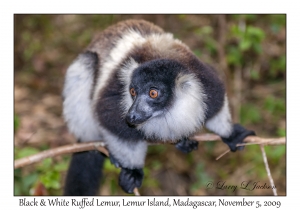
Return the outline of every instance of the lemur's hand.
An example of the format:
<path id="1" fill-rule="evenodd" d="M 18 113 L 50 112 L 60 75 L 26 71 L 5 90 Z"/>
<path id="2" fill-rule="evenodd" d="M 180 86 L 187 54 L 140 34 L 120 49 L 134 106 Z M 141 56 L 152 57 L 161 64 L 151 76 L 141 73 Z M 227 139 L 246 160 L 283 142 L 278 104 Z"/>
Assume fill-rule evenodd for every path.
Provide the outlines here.
<path id="1" fill-rule="evenodd" d="M 240 143 L 243 143 L 243 140 L 248 136 L 252 135 L 256 135 L 254 131 L 248 130 L 243 127 L 242 126 L 238 124 L 234 124 L 233 128 L 233 132 L 232 133 L 228 138 L 223 138 L 222 136 L 222 141 L 227 144 L 232 152 L 234 152 L 238 150 L 242 150 L 244 147 L 245 146 L 241 146 L 237 147 L 236 145 Z"/>
<path id="2" fill-rule="evenodd" d="M 177 143 L 176 143 L 175 147 L 179 150 L 185 153 L 188 153 L 198 149 L 198 141 L 187 139 L 189 138 L 184 138 L 181 140 Z"/>
<path id="3" fill-rule="evenodd" d="M 144 176 L 143 169 L 132 169 L 122 168 L 119 177 L 119 184 L 123 190 L 127 193 L 133 193 L 133 191 L 135 187 L 139 188 L 142 184 L 143 176 Z"/>

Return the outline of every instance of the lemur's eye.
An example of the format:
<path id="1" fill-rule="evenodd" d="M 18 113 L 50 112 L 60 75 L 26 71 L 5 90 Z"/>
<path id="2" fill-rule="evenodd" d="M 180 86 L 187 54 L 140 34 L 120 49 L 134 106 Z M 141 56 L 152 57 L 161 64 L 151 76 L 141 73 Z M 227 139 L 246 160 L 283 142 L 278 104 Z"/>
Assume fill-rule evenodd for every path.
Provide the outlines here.
<path id="1" fill-rule="evenodd" d="M 151 89 L 149 93 L 150 97 L 153 98 L 157 98 L 158 96 L 158 91 L 153 89 Z"/>
<path id="2" fill-rule="evenodd" d="M 130 93 L 132 96 L 136 96 L 136 92 L 135 92 L 134 88 L 132 88 L 130 89 Z"/>

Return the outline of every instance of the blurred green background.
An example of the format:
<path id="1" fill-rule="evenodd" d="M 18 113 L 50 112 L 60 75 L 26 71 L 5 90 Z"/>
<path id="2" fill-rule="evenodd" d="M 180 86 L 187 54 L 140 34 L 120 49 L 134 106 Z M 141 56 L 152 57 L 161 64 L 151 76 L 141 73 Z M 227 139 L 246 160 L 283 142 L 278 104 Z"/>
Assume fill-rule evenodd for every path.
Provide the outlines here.
<path id="1" fill-rule="evenodd" d="M 71 62 L 89 43 L 96 33 L 119 21 L 132 18 L 151 21 L 187 44 L 198 57 L 216 68 L 226 83 L 234 122 L 239 122 L 246 127 L 253 130 L 261 137 L 278 137 L 286 135 L 286 15 L 266 15 L 237 14 L 233 15 L 14 15 L 14 82 L 15 96 L 14 119 L 15 141 L 15 160 L 41 151 L 75 142 L 74 137 L 68 133 L 62 117 L 62 106 L 61 93 L 66 69 Z M 241 152 L 227 154 L 218 161 L 214 159 L 228 148 L 221 142 L 200 142 L 198 151 L 185 155 L 175 149 L 173 145 L 158 145 L 149 147 L 144 171 L 146 176 L 139 192 L 143 195 L 272 195 L 271 189 L 260 189 L 250 190 L 238 189 L 234 191 L 227 189 L 207 188 L 207 183 L 222 183 L 240 186 L 243 181 L 269 184 L 260 149 L 257 145 L 248 146 Z M 14 171 L 14 195 L 61 195 L 70 155 L 55 157 Z M 265 146 L 272 175 L 279 195 L 286 195 L 286 146 Z M 105 163 L 104 178 L 99 195 L 125 195 L 118 186 L 118 171 L 107 159 Z"/>

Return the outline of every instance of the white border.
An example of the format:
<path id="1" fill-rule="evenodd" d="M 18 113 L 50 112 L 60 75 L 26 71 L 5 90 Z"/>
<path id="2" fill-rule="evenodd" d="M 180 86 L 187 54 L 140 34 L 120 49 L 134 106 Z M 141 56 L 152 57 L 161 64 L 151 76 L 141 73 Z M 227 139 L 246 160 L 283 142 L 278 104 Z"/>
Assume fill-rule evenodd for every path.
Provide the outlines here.
<path id="1" fill-rule="evenodd" d="M 227 13 L 287 13 L 287 19 L 287 95 L 287 135 L 288 139 L 287 148 L 287 196 L 277 198 L 267 197 L 260 198 L 269 200 L 275 199 L 282 201 L 282 205 L 281 209 L 285 209 L 289 206 L 299 206 L 298 202 L 299 192 L 299 161 L 298 157 L 299 151 L 297 144 L 299 141 L 299 109 L 300 105 L 299 66 L 299 23 L 300 19 L 297 1 L 283 1 L 273 0 L 261 1 L 255 0 L 250 2 L 237 0 L 233 1 L 191 1 L 187 0 L 183 2 L 177 1 L 164 2 L 160 0 L 151 1 L 147 2 L 143 1 L 104 1 L 92 1 L 88 0 L 80 2 L 55 0 L 51 1 L 20 1 L 13 0 L 9 1 L 1 1 L 0 5 L 1 15 L 1 59 L 2 67 L 0 70 L 0 77 L 1 81 L 0 85 L 1 105 L 0 113 L 1 119 L 0 123 L 1 137 L 1 151 L 0 164 L 1 168 L 0 195 L 0 209 L 19 209 L 18 203 L 19 197 L 13 197 L 13 104 L 13 14 L 18 13 L 125 13 Z M 201 197 L 201 200 L 214 200 L 218 197 Z M 234 200 L 241 199 L 241 197 L 224 197 L 228 200 Z M 259 197 L 251 197 L 250 200 L 260 200 Z M 119 197 L 113 197 L 112 200 L 117 199 L 122 199 Z M 50 207 L 45 207 L 42 209 L 50 209 Z"/>

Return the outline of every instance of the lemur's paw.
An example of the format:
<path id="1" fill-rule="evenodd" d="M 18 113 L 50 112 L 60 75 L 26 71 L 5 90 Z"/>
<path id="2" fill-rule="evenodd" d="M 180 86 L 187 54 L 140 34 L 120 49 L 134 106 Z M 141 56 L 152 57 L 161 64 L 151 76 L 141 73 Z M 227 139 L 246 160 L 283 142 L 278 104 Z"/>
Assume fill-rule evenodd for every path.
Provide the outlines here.
<path id="1" fill-rule="evenodd" d="M 122 168 L 121 171 L 119 178 L 119 184 L 123 190 L 127 193 L 133 193 L 134 188 L 138 188 L 142 185 L 143 175 L 144 177 L 143 169 L 132 169 Z"/>
<path id="2" fill-rule="evenodd" d="M 193 150 L 197 150 L 198 148 L 198 141 L 187 139 L 189 138 L 184 138 L 181 140 L 177 143 L 176 143 L 175 147 L 179 150 L 185 153 L 189 153 L 193 151 Z"/>
<path id="3" fill-rule="evenodd" d="M 235 145 L 243 143 L 243 141 L 247 136 L 256 135 L 254 131 L 248 130 L 246 129 L 242 126 L 238 124 L 234 124 L 233 129 L 232 135 L 227 138 L 222 138 L 222 141 L 227 144 L 232 152 L 236 152 L 235 151 L 244 149 L 244 146 L 237 146 Z"/>

